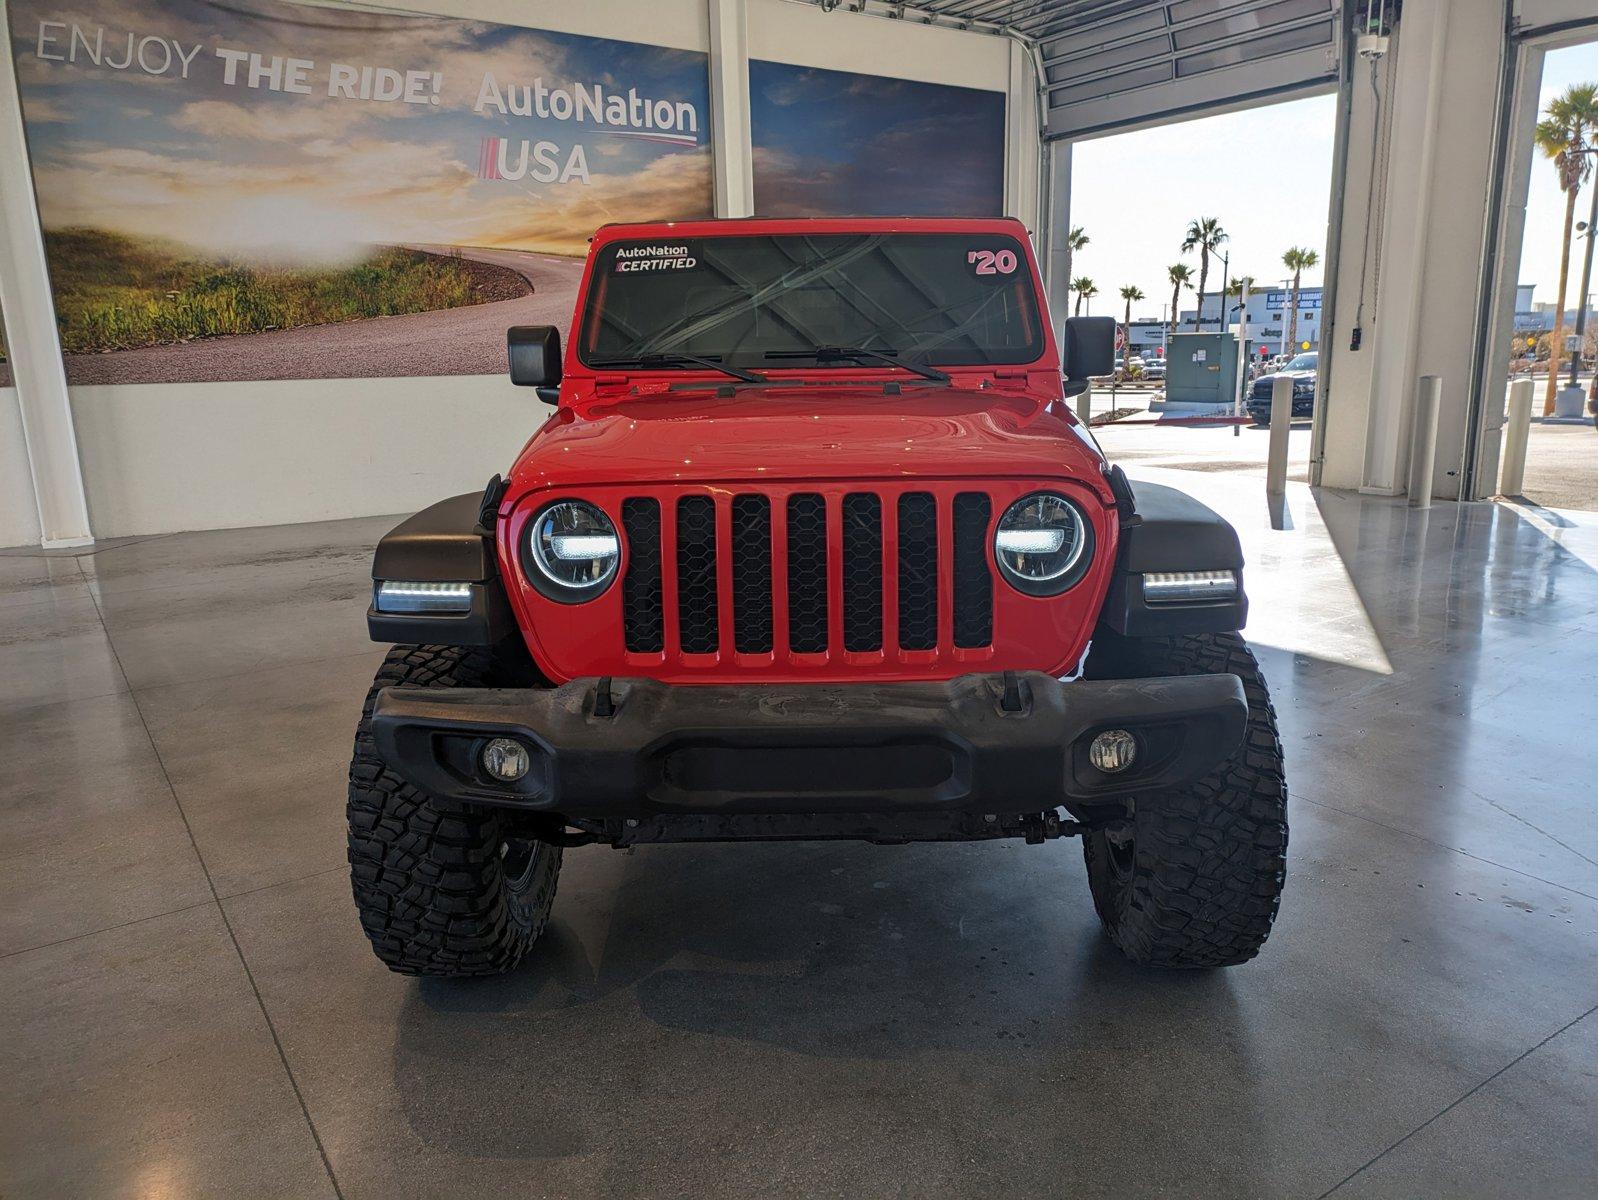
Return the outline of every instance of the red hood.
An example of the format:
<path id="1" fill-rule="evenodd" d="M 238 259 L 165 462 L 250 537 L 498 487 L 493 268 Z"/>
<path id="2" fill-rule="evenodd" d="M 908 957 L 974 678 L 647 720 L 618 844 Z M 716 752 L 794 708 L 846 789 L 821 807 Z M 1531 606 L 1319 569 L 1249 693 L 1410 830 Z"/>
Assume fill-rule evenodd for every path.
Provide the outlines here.
<path id="1" fill-rule="evenodd" d="M 735 396 L 718 397 L 712 391 L 628 396 L 613 403 L 561 409 L 525 447 L 512 472 L 507 502 L 536 489 L 606 483 L 780 479 L 1065 477 L 1083 481 L 1111 503 L 1100 454 L 1064 406 L 1022 391 L 969 387 L 923 387 L 906 382 L 900 395 L 884 395 L 882 384 L 798 387 L 780 384 L 740 388 Z"/>

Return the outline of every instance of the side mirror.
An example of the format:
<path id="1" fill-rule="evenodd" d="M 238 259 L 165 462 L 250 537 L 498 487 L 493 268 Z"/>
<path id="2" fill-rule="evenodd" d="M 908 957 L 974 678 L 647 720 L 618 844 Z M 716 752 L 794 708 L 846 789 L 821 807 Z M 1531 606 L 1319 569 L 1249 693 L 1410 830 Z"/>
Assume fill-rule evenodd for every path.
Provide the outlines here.
<path id="1" fill-rule="evenodd" d="M 1062 338 L 1062 351 L 1065 378 L 1071 382 L 1084 381 L 1090 378 L 1112 374 L 1115 368 L 1115 337 L 1117 321 L 1111 316 L 1075 317 L 1065 320 Z"/>
<path id="2" fill-rule="evenodd" d="M 510 379 L 514 385 L 537 387 L 541 399 L 554 404 L 558 398 L 558 386 L 562 377 L 560 334 L 554 326 L 517 326 L 507 329 L 507 343 Z"/>

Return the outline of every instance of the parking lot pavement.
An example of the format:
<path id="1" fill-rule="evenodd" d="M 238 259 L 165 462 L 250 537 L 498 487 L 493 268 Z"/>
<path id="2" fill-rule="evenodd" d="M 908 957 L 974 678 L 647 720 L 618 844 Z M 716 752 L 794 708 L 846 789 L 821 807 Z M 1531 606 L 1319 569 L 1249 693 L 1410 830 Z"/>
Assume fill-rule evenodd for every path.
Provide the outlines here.
<path id="1" fill-rule="evenodd" d="M 1531 427 L 1524 484 L 1521 493 L 1525 498 L 1544 507 L 1598 512 L 1598 430 L 1592 425 L 1545 425 L 1534 423 Z"/>
<path id="2" fill-rule="evenodd" d="M 1093 414 L 1096 418 L 1130 409 L 1136 410 L 1111 423 L 1094 426 L 1093 433 L 1109 458 L 1131 470 L 1134 465 L 1216 473 L 1234 473 L 1264 477 L 1269 441 L 1268 430 L 1262 427 L 1199 426 L 1175 423 L 1170 415 L 1147 411 L 1153 393 L 1121 389 L 1113 393 L 1108 389 L 1094 393 Z M 1526 474 L 1521 494 L 1528 501 L 1546 508 L 1598 512 L 1598 430 L 1592 425 L 1546 425 L 1536 422 L 1531 425 Z M 1312 422 L 1307 418 L 1294 421 L 1290 435 L 1288 481 L 1307 482 Z"/>

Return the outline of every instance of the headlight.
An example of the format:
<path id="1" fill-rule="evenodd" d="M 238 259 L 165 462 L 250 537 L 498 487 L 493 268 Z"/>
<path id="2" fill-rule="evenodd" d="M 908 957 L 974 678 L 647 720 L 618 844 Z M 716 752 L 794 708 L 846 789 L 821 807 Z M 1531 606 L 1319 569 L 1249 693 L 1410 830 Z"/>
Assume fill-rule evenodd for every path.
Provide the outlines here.
<path id="1" fill-rule="evenodd" d="M 614 525 L 600 508 L 580 500 L 563 500 L 547 505 L 531 521 L 524 536 L 523 565 L 532 584 L 546 597 L 566 604 L 590 600 L 601 594 L 615 578 L 620 558 L 620 544 Z"/>
<path id="2" fill-rule="evenodd" d="M 1016 502 L 1007 509 L 998 523 L 994 541 L 995 559 L 1006 580 L 1019 591 L 1036 596 L 1056 595 L 1076 583 L 1084 574 L 1092 558 L 1093 536 L 1092 527 L 1076 504 L 1055 493 L 1037 492 Z"/>

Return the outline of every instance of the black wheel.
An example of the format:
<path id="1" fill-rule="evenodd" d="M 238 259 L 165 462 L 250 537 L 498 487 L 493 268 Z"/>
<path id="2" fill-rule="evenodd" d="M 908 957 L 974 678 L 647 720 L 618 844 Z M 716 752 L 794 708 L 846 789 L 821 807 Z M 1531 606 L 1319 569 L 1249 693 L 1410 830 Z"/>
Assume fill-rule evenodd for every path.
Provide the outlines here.
<path id="1" fill-rule="evenodd" d="M 1084 851 L 1095 908 L 1111 940 L 1134 962 L 1168 968 L 1207 968 L 1240 964 L 1256 956 L 1271 931 L 1285 879 L 1287 835 L 1287 793 L 1274 711 L 1256 659 L 1238 634 L 1229 633 L 1156 639 L 1096 638 L 1085 669 L 1089 678 L 1130 678 L 1230 673 L 1242 679 L 1249 706 L 1248 733 L 1233 758 L 1187 790 L 1159 794 L 1134 804 L 1129 819 L 1085 835 Z"/>
<path id="2" fill-rule="evenodd" d="M 435 646 L 396 646 L 386 657 L 367 696 L 351 762 L 348 799 L 348 851 L 354 896 L 361 923 L 378 957 L 394 971 L 406 974 L 454 977 L 497 974 L 515 966 L 545 928 L 563 856 L 560 847 L 512 836 L 495 810 L 442 803 L 402 781 L 380 760 L 368 725 L 378 690 L 390 686 L 454 687 L 527 685 L 530 665 L 513 654 Z"/>

